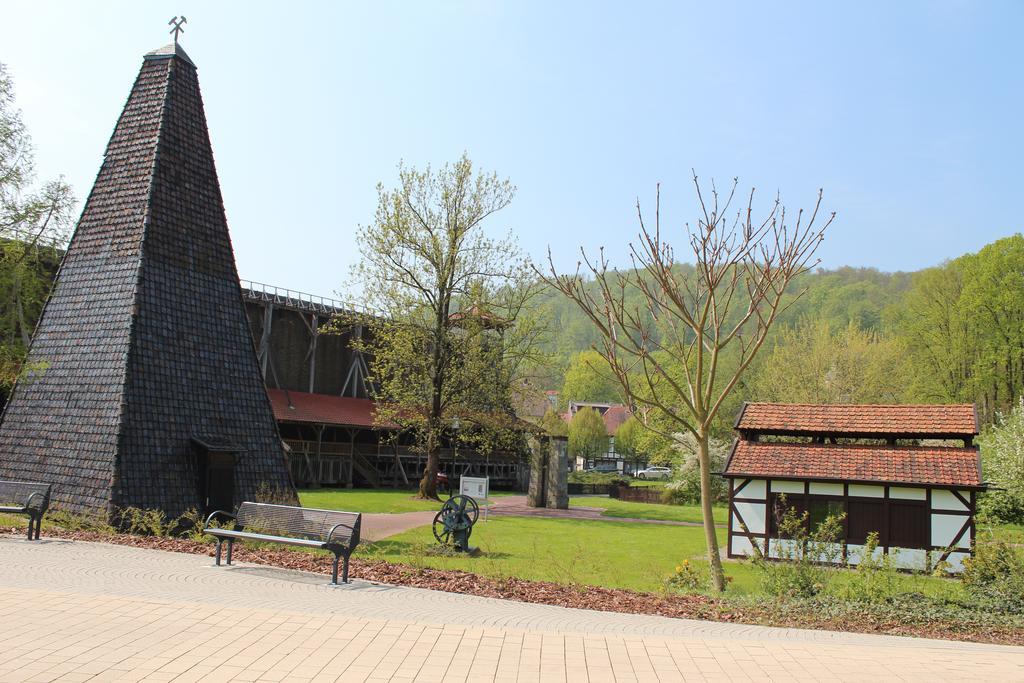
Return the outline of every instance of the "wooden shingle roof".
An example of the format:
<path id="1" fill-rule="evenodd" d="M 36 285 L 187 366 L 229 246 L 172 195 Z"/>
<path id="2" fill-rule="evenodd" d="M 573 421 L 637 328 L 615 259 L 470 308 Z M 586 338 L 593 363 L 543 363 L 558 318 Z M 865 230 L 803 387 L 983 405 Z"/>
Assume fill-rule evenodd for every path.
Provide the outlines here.
<path id="1" fill-rule="evenodd" d="M 296 501 L 278 430 L 264 388 L 243 303 L 195 66 L 179 46 L 172 45 L 146 55 L 109 142 L 101 165 L 32 340 L 27 367 L 44 366 L 46 371 L 16 385 L 0 422 L 0 478 L 54 482 L 54 503 L 69 512 L 107 515 L 118 507 L 159 508 L 171 518 L 204 505 L 198 485 L 196 447 L 237 448 L 238 458 L 234 476 L 235 501 L 251 500 L 263 486 Z"/>

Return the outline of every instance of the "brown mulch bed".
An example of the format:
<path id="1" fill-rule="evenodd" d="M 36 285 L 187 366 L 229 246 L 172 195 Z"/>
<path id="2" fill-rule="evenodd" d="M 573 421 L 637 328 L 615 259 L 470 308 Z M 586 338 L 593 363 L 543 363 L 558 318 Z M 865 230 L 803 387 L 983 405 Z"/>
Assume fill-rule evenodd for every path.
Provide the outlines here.
<path id="1" fill-rule="evenodd" d="M 350 575 L 361 580 L 480 596 L 592 610 L 783 627 L 920 637 L 1016 645 L 1024 645 L 1024 629 L 1013 623 L 965 623 L 961 620 L 907 620 L 904 615 L 875 615 L 853 608 L 830 614 L 813 603 L 780 604 L 776 599 L 762 601 L 715 598 L 703 595 L 663 595 L 618 589 L 506 578 L 490 578 L 464 571 L 424 568 L 352 557 Z M 71 531 L 49 528 L 45 536 L 71 540 L 107 543 L 150 549 L 213 556 L 215 547 L 209 542 L 186 539 L 101 533 L 92 531 Z M 258 548 L 236 545 L 232 556 L 239 561 L 322 574 L 330 574 L 332 556 L 284 549 Z M 15 528 L 11 533 L 24 533 Z"/>

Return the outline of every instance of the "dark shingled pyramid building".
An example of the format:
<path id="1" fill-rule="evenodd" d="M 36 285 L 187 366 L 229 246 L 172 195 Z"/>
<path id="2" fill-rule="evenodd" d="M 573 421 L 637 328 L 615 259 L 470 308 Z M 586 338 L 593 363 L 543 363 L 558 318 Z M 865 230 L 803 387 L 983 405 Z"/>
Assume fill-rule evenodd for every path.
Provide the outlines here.
<path id="1" fill-rule="evenodd" d="M 32 341 L 27 373 L 15 389 L 0 422 L 0 478 L 54 482 L 53 501 L 69 511 L 115 516 L 117 509 L 130 506 L 159 509 L 174 517 L 189 509 L 227 509 L 243 500 L 253 500 L 260 489 L 296 501 L 283 447 L 260 374 L 246 317 L 194 64 L 179 46 L 171 45 L 147 55 L 107 147 L 106 154 Z"/>

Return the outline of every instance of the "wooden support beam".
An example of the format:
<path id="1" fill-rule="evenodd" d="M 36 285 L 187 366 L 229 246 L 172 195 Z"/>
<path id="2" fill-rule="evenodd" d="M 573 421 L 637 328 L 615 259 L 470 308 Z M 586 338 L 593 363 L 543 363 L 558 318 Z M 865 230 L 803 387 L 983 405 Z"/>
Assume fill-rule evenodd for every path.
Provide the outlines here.
<path id="1" fill-rule="evenodd" d="M 260 365 L 262 376 L 266 384 L 267 378 L 267 370 L 270 354 L 270 344 L 273 315 L 273 303 L 267 302 L 264 305 L 263 321 L 258 351 L 258 358 Z"/>
<path id="2" fill-rule="evenodd" d="M 401 459 L 399 455 L 399 447 L 397 441 L 395 443 L 395 458 L 397 470 L 395 480 L 397 488 L 397 474 L 399 472 L 406 487 L 409 485 L 409 480 L 406 472 L 401 462 Z"/>
<path id="3" fill-rule="evenodd" d="M 304 315 L 300 315 L 307 329 L 309 336 L 309 342 L 306 355 L 306 359 L 308 366 L 308 393 L 315 393 L 315 382 L 316 352 L 319 333 L 318 319 L 316 313 L 310 313 L 310 320 L 307 321 Z"/>

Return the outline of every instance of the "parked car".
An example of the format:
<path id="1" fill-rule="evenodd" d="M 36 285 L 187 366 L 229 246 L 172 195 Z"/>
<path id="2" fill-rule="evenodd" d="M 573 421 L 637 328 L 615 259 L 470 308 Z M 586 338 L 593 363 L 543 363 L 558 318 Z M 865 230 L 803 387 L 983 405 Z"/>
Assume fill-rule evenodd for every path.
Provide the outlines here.
<path id="1" fill-rule="evenodd" d="M 652 479 L 660 479 L 669 478 L 671 475 L 671 469 L 667 467 L 653 466 L 638 471 L 635 476 L 639 479 L 643 480 Z"/>

